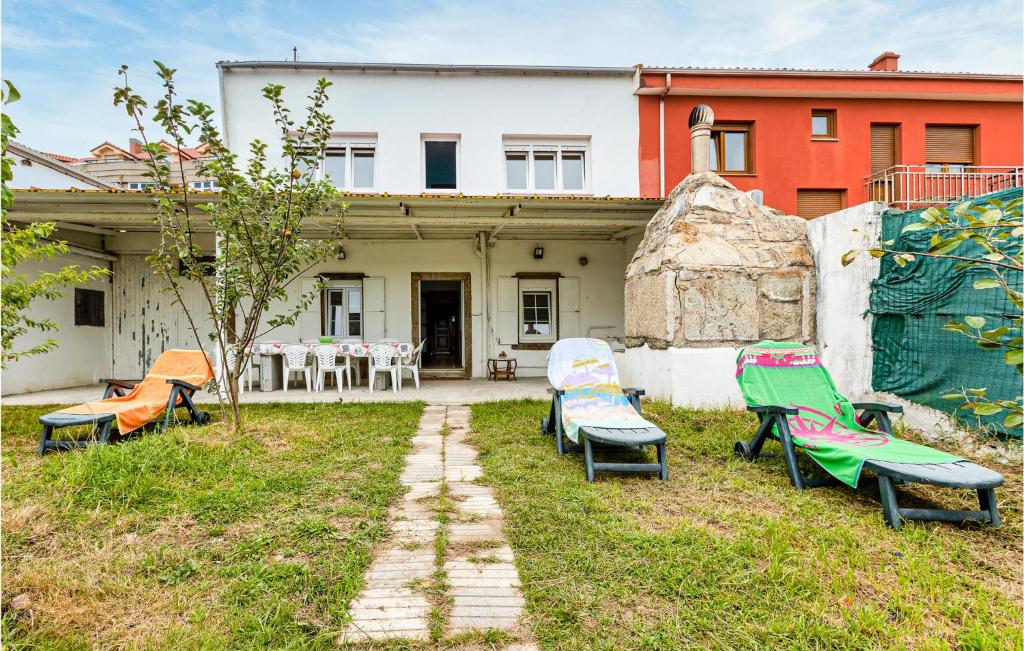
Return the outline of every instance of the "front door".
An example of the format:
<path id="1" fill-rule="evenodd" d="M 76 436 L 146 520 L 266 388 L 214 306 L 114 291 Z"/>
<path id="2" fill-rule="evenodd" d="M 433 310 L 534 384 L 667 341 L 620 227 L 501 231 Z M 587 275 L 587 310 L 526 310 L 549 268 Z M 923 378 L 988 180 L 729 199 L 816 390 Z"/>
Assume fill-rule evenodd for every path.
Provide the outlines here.
<path id="1" fill-rule="evenodd" d="M 471 369 L 469 361 L 471 347 L 467 317 L 469 313 L 468 300 L 469 274 L 423 273 L 413 275 L 413 338 L 416 343 L 424 342 L 421 360 L 423 375 L 438 377 L 469 377 Z"/>

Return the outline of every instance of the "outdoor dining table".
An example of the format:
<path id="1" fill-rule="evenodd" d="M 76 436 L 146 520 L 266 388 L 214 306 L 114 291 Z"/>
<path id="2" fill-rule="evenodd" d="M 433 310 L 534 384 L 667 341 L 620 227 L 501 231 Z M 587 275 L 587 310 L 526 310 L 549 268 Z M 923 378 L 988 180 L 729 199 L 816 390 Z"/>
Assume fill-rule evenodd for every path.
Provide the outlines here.
<path id="1" fill-rule="evenodd" d="M 251 349 L 253 356 L 260 356 L 260 391 L 272 391 L 283 386 L 281 379 L 285 377 L 283 348 L 293 345 L 302 345 L 312 353 L 320 346 L 334 346 L 341 357 L 341 345 L 347 345 L 350 351 L 345 354 L 353 359 L 356 376 L 356 384 L 361 384 L 360 359 L 369 358 L 371 347 L 380 344 L 394 347 L 393 357 L 410 353 L 414 347 L 410 342 L 353 342 L 339 341 L 324 343 L 314 339 L 301 342 L 287 342 L 275 341 L 255 342 Z M 387 377 L 381 373 L 380 378 Z"/>

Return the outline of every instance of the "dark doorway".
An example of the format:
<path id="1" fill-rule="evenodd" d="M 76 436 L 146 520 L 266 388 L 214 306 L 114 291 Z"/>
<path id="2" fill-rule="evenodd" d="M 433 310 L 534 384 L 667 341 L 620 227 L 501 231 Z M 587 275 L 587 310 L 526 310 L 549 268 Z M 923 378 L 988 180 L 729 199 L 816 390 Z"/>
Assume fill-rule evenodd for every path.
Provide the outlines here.
<path id="1" fill-rule="evenodd" d="M 463 320 L 462 308 L 463 302 L 463 290 L 462 281 L 454 280 L 422 280 L 420 284 L 420 339 L 426 342 L 423 350 L 422 365 L 424 369 L 463 369 L 463 338 L 462 334 Z"/>

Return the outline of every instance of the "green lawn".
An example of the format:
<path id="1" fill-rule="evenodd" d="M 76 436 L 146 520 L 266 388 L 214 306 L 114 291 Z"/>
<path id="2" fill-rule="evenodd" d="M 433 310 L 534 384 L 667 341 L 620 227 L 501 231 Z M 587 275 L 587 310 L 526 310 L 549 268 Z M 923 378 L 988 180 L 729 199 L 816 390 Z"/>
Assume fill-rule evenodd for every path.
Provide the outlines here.
<path id="1" fill-rule="evenodd" d="M 865 477 L 860 490 L 824 488 L 798 492 L 789 486 L 777 444 L 765 447 L 778 455 L 751 464 L 732 457 L 733 441 L 751 436 L 757 420 L 744 412 L 673 410 L 662 404 L 648 405 L 649 417 L 669 433 L 670 482 L 650 478 L 600 475 L 595 485 L 585 483 L 581 456 L 557 457 L 552 438 L 540 434 L 538 424 L 548 407 L 538 402 L 504 402 L 474 406 L 472 443 L 480 449 L 485 483 L 493 486 L 506 514 L 506 532 L 515 551 L 528 607 L 529 626 L 544 647 L 581 649 L 764 648 L 946 648 L 1021 649 L 1022 551 L 1021 478 L 1020 466 L 995 466 L 1008 480 L 999 491 L 1003 528 L 908 523 L 900 533 L 884 527 L 875 481 Z M 900 490 L 907 505 L 933 503 L 950 508 L 978 508 L 973 493 L 918 487 Z"/>
<path id="2" fill-rule="evenodd" d="M 2 574 L 3 637 L 6 648 L 334 648 L 345 623 L 345 607 L 360 589 L 371 546 L 385 535 L 386 506 L 397 496 L 402 462 L 423 407 L 419 404 L 303 405 L 245 405 L 247 434 L 233 437 L 223 425 L 175 428 L 118 445 L 93 448 L 83 453 L 51 453 L 41 460 L 35 455 L 38 438 L 37 417 L 55 407 L 7 407 L 2 410 L 3 527 Z"/>

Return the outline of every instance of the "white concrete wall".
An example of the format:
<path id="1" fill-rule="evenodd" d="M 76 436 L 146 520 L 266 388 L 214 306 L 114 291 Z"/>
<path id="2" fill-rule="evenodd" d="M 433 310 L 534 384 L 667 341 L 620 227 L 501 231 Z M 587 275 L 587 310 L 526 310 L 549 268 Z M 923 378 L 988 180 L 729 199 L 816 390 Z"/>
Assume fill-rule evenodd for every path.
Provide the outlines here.
<path id="1" fill-rule="evenodd" d="M 334 83 L 326 110 L 335 118 L 335 132 L 378 135 L 376 191 L 397 194 L 417 194 L 423 191 L 422 134 L 459 134 L 459 186 L 455 192 L 473 195 L 492 195 L 505 191 L 502 139 L 505 135 L 590 137 L 590 193 L 595 195 L 638 196 L 638 113 L 630 76 L 609 77 L 460 74 L 387 73 L 302 70 L 223 70 L 225 131 L 229 146 L 245 158 L 249 143 L 257 137 L 270 145 L 270 156 L 279 155 L 278 138 L 268 101 L 262 97 L 261 88 L 269 82 L 285 85 L 285 99 L 298 117 L 317 78 L 323 76 Z"/>
<path id="2" fill-rule="evenodd" d="M 13 179 L 9 187 L 20 189 L 36 188 L 55 189 L 97 189 L 96 184 L 91 184 L 73 176 L 47 166 L 41 163 L 18 157 L 12 153 L 8 156 L 13 160 L 12 167 Z M 30 165 L 23 164 L 30 161 Z"/>
<path id="3" fill-rule="evenodd" d="M 78 386 L 95 383 L 99 378 L 110 376 L 111 336 L 111 284 L 105 277 L 79 287 L 104 291 L 105 327 L 74 326 L 74 287 L 67 288 L 62 297 L 52 301 L 38 299 L 32 305 L 32 318 L 39 319 L 51 318 L 61 326 L 59 330 L 47 333 L 33 331 L 15 340 L 15 350 L 24 350 L 44 342 L 48 337 L 57 340 L 60 346 L 50 353 L 23 358 L 10 364 L 3 370 L 0 389 L 4 395 L 49 389 Z M 18 267 L 18 271 L 30 274 L 54 272 L 69 264 L 77 264 L 84 268 L 95 266 L 106 267 L 106 262 L 89 257 L 70 254 L 59 259 L 42 262 L 27 262 Z"/>
<path id="4" fill-rule="evenodd" d="M 817 270 L 817 336 L 819 353 L 839 390 L 852 400 L 864 399 L 871 395 L 872 347 L 870 315 L 866 314 L 869 304 L 870 284 L 879 274 L 879 261 L 863 253 L 849 266 L 843 267 L 841 261 L 843 254 L 852 249 L 862 249 L 877 242 L 880 234 L 882 203 L 869 202 L 809 221 L 807 230 Z"/>
<path id="5" fill-rule="evenodd" d="M 675 348 L 652 350 L 646 344 L 641 347 L 627 349 L 619 368 L 621 379 L 625 386 L 643 388 L 648 396 L 657 399 L 669 400 L 675 406 L 699 408 L 711 408 L 727 406 L 740 407 L 745 404 L 735 379 L 737 348 Z"/>
<path id="6" fill-rule="evenodd" d="M 350 240 L 345 242 L 346 260 L 324 263 L 310 272 L 310 278 L 322 273 L 339 272 L 362 273 L 369 277 L 385 278 L 386 336 L 393 339 L 412 341 L 412 273 L 443 272 L 470 274 L 472 322 L 472 372 L 474 376 L 486 376 L 486 358 L 504 351 L 519 361 L 519 374 L 523 376 L 543 376 L 546 372 L 546 351 L 520 350 L 497 344 L 496 332 L 497 278 L 523 272 L 555 272 L 580 279 L 580 334 L 585 337 L 589 331 L 596 337 L 622 338 L 624 330 L 623 289 L 624 283 L 623 243 L 619 242 L 551 242 L 499 241 L 488 250 L 488 284 L 483 284 L 483 260 L 475 253 L 473 240 L 389 242 L 385 243 Z M 297 342 L 302 338 L 301 324 L 279 328 L 265 338 Z M 545 258 L 535 261 L 531 253 L 536 243 L 545 247 Z M 301 290 L 298 283 L 291 290 L 291 300 L 297 301 Z M 581 266 L 577 260 L 582 256 L 588 257 L 589 265 Z M 486 310 L 483 301 L 485 296 L 490 301 Z M 490 316 L 485 327 L 485 310 Z"/>

